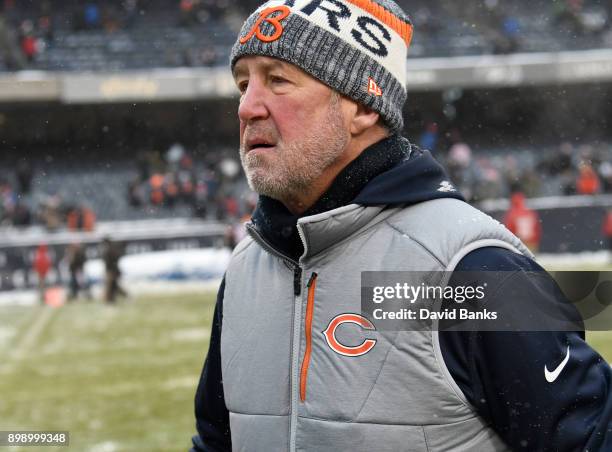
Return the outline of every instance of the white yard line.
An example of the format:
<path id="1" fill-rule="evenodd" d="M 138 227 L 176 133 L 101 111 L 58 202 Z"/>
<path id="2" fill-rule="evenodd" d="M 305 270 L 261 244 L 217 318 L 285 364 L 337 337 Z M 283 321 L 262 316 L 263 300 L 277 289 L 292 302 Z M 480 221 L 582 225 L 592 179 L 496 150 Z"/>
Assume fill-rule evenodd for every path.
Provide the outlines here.
<path id="1" fill-rule="evenodd" d="M 40 307 L 40 309 L 32 324 L 31 325 L 9 353 L 7 359 L 4 363 L 0 363 L 0 373 L 10 373 L 14 368 L 18 361 L 22 360 L 27 354 L 31 348 L 39 338 L 42 332 L 57 309 L 46 306 Z"/>

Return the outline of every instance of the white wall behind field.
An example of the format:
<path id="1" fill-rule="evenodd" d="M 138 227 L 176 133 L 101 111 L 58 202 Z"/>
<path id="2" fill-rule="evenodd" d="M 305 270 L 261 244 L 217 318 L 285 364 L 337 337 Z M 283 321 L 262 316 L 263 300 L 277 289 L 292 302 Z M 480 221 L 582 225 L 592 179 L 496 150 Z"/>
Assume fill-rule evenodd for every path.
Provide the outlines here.
<path id="1" fill-rule="evenodd" d="M 123 256 L 119 263 L 122 281 L 126 284 L 149 282 L 203 282 L 221 279 L 229 262 L 231 251 L 226 248 L 207 248 L 205 249 L 175 250 L 154 252 Z M 86 262 L 85 273 L 87 279 L 93 283 L 103 282 L 104 276 L 104 263 L 100 258 Z"/>

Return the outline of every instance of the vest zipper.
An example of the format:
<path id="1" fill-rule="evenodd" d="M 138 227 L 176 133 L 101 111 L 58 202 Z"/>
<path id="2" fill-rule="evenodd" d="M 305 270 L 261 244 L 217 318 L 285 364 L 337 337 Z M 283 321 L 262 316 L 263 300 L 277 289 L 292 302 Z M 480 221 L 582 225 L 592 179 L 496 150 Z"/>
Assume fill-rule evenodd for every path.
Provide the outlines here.
<path id="1" fill-rule="evenodd" d="M 281 253 L 266 241 L 256 228 L 251 224 L 247 224 L 246 229 L 253 239 L 266 251 L 284 261 L 294 271 L 294 285 L 293 328 L 291 347 L 291 408 L 289 432 L 289 452 L 294 452 L 296 449 L 296 440 L 299 396 L 299 392 L 297 387 L 299 383 L 299 356 L 301 324 L 301 301 L 302 269 L 299 262 Z M 298 223 L 297 229 L 305 249 L 305 255 L 307 247 L 304 235 Z"/>
<path id="2" fill-rule="evenodd" d="M 292 332 L 291 349 L 291 372 L 290 389 L 291 405 L 289 433 L 289 452 L 295 452 L 296 448 L 296 439 L 299 396 L 298 392 L 299 376 L 299 357 L 300 347 L 302 303 L 301 289 L 302 281 L 302 270 L 298 265 L 294 270 L 294 295 Z"/>
<path id="3" fill-rule="evenodd" d="M 301 267 L 297 266 L 294 269 L 294 296 L 298 296 L 301 295 L 301 285 L 302 271 Z"/>
<path id="4" fill-rule="evenodd" d="M 307 285 L 308 289 L 308 293 L 305 322 L 305 350 L 300 375 L 300 398 L 301 402 L 304 402 L 306 397 L 307 379 L 308 370 L 309 366 L 312 347 L 312 327 L 314 306 L 316 285 L 317 273 L 313 272 Z"/>

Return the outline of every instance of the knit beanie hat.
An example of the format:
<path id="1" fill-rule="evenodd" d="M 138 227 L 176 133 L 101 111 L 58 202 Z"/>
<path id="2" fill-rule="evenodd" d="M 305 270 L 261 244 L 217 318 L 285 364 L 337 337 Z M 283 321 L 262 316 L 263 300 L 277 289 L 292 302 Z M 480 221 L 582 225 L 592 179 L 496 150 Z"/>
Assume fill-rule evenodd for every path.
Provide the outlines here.
<path id="1" fill-rule="evenodd" d="M 245 22 L 238 38 L 232 49 L 230 61 L 232 71 L 239 57 L 247 55 L 262 55 L 284 60 L 298 67 L 338 92 L 378 112 L 393 134 L 403 129 L 402 109 L 406 99 L 406 58 L 412 35 L 412 25 L 409 18 L 393 0 L 272 0 L 259 7 Z"/>

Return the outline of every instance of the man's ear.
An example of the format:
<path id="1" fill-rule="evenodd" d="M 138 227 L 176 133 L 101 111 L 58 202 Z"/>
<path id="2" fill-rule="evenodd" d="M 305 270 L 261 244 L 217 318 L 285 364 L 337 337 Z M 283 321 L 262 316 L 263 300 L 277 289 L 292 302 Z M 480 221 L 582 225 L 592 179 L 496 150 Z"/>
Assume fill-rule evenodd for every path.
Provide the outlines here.
<path id="1" fill-rule="evenodd" d="M 354 115 L 352 119 L 350 127 L 350 131 L 352 135 L 359 135 L 368 129 L 374 126 L 378 123 L 380 118 L 380 114 L 365 106 L 357 102 L 357 110 Z"/>

